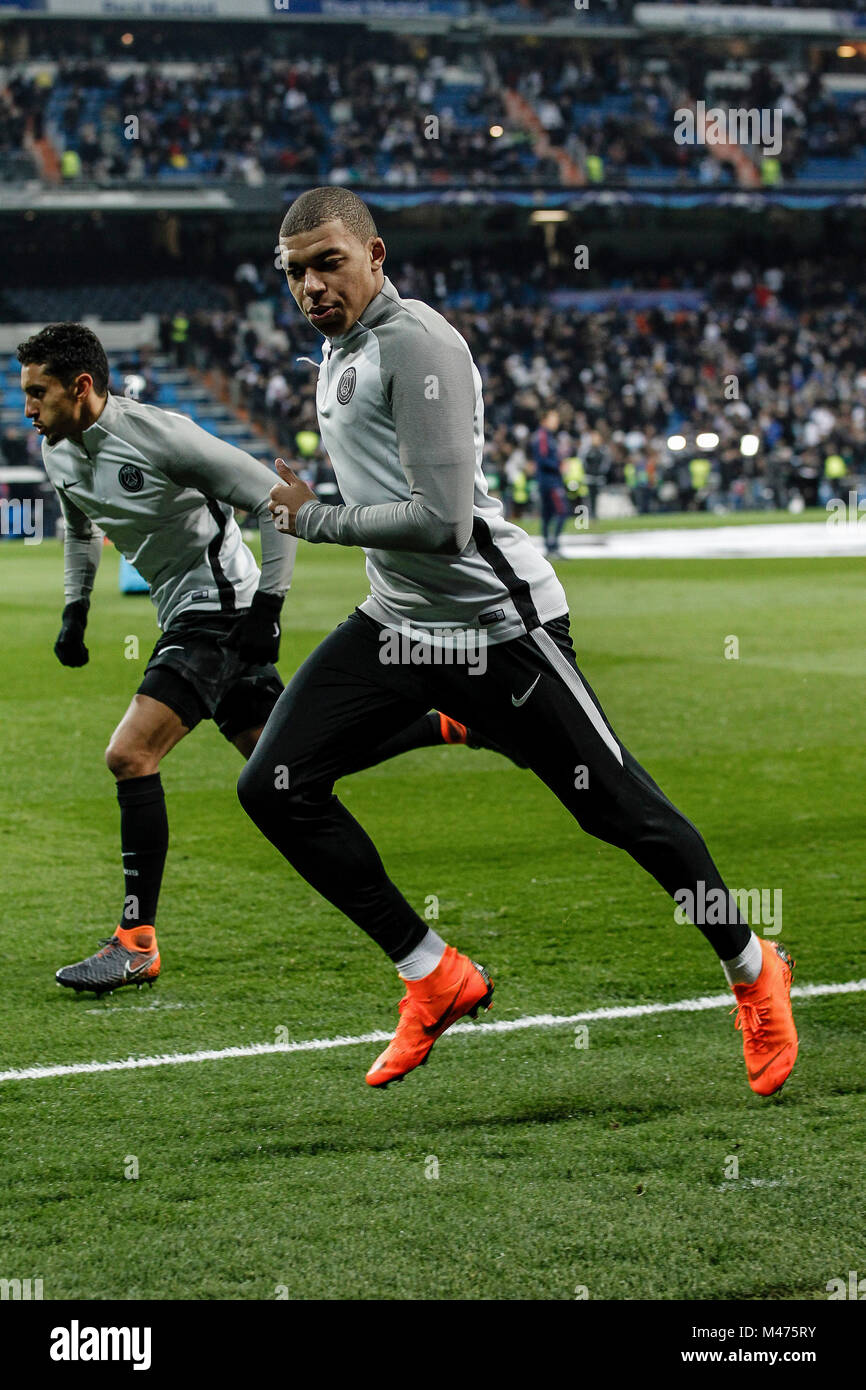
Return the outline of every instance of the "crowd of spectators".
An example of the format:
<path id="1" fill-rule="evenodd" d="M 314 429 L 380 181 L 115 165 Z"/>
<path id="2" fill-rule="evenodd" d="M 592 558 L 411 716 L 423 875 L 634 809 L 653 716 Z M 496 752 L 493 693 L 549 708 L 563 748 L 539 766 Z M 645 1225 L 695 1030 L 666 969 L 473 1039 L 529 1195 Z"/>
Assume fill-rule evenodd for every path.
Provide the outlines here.
<path id="1" fill-rule="evenodd" d="M 667 57 L 636 63 L 634 49 L 627 46 L 549 46 L 527 62 L 504 69 L 504 80 L 531 100 L 554 145 L 560 145 L 584 168 L 589 154 L 604 161 L 604 179 L 609 182 L 627 181 L 642 167 L 669 169 L 679 179 L 710 183 L 734 181 L 734 168 L 721 152 L 697 143 L 674 142 L 675 113 L 703 100 L 707 108 L 733 108 L 780 113 L 779 173 L 783 180 L 807 176 L 806 160 L 827 158 L 861 160 L 866 152 L 866 94 L 840 94 L 830 85 L 824 72 L 794 63 L 748 63 L 748 83 L 742 86 L 743 62 L 722 59 L 710 49 L 685 44 L 675 47 Z M 760 164 L 760 151 L 753 149 L 756 164 Z M 733 84 L 726 83 L 726 67 Z"/>
<path id="2" fill-rule="evenodd" d="M 0 152 L 23 151 L 26 132 L 37 139 L 46 134 L 59 151 L 71 153 L 62 176 L 103 182 L 189 176 L 259 183 L 268 178 L 380 183 L 558 181 L 558 169 L 533 154 L 530 135 L 517 127 L 491 137 L 490 126 L 503 120 L 501 84 L 490 56 L 462 57 L 457 68 L 446 51 L 431 51 L 421 42 L 391 40 L 367 45 L 367 59 L 353 49 L 333 57 L 314 53 L 283 60 L 256 49 L 197 64 L 193 76 L 173 74 L 170 67 L 155 65 L 113 78 L 104 62 L 61 59 L 51 82 L 38 73 L 13 72 L 0 91 Z"/>
<path id="3" fill-rule="evenodd" d="M 399 291 L 437 306 L 465 338 L 482 373 L 485 403 L 485 472 L 513 515 L 532 513 L 550 496 L 550 479 L 559 469 L 571 506 L 595 507 L 627 494 L 638 512 L 821 505 L 866 482 L 866 276 L 858 262 L 809 258 L 767 266 L 745 261 L 723 271 L 695 262 L 665 275 L 644 271 L 637 283 L 594 288 L 594 302 L 557 303 L 560 274 L 535 258 L 525 258 L 516 272 L 504 257 L 477 253 L 448 260 L 388 262 L 388 272 Z M 157 348 L 162 360 L 198 373 L 318 486 L 335 482 L 318 435 L 314 392 L 322 338 L 302 317 L 273 266 L 239 263 L 231 285 L 215 286 L 212 301 L 222 309 L 185 309 L 180 299 L 162 318 Z M 9 423 L 0 446 L 4 463 L 37 461 L 38 438 Z M 141 376 L 145 399 L 159 400 L 158 373 L 146 356 L 114 361 L 117 390 L 127 369 Z"/>
<path id="4" fill-rule="evenodd" d="M 472 186 L 562 183 L 576 164 L 591 181 L 636 184 L 649 168 L 673 182 L 732 182 L 733 166 L 707 145 L 674 140 L 675 112 L 698 101 L 783 113 L 778 178 L 799 178 L 811 159 L 866 160 L 866 98 L 839 94 L 804 60 L 770 66 L 724 57 L 702 43 L 684 42 L 666 49 L 621 43 L 562 42 L 527 47 L 515 38 L 467 48 L 444 38 L 360 34 L 341 48 L 330 35 L 303 44 L 289 57 L 254 47 L 196 60 L 188 73 L 157 63 L 111 74 L 106 57 L 59 57 L 54 73 L 11 66 L 0 77 L 0 156 L 27 159 L 36 173 L 33 143 L 45 134 L 61 156 L 61 177 L 107 182 L 189 178 L 257 184 L 270 179 L 406 186 L 457 183 Z M 554 149 L 552 156 L 540 148 L 537 136 L 509 113 L 509 92 L 529 101 Z M 727 61 L 733 79 L 749 73 L 749 86 L 726 87 L 722 75 Z"/>
<path id="5" fill-rule="evenodd" d="M 627 489 L 638 511 L 786 506 L 793 498 L 814 506 L 840 494 L 844 478 L 866 474 L 866 277 L 857 266 L 805 260 L 765 269 L 746 262 L 722 272 L 695 265 L 690 276 L 703 293 L 696 308 L 665 306 L 670 277 L 657 277 L 658 303 L 648 310 L 620 307 L 615 300 L 592 312 L 557 309 L 550 303 L 548 273 L 542 268 L 522 279 L 478 256 L 434 270 L 407 262 L 389 272 L 403 296 L 421 298 L 440 308 L 468 342 L 484 379 L 486 410 L 485 471 L 516 513 L 536 503 L 534 437 L 551 411 L 556 411 L 555 446 L 574 503 L 593 507 L 602 488 Z M 238 405 L 269 432 L 275 443 L 318 477 L 328 466 L 316 441 L 315 382 L 321 339 L 263 271 L 256 283 L 271 286 L 272 321 L 264 331 L 254 326 L 263 301 L 246 298 L 258 311 L 192 315 L 190 335 L 191 362 L 202 370 L 217 369 Z M 753 454 L 742 452 L 743 436 L 755 436 Z M 697 444 L 698 436 L 717 435 L 717 444 Z M 668 443 L 680 434 L 682 450 Z"/>

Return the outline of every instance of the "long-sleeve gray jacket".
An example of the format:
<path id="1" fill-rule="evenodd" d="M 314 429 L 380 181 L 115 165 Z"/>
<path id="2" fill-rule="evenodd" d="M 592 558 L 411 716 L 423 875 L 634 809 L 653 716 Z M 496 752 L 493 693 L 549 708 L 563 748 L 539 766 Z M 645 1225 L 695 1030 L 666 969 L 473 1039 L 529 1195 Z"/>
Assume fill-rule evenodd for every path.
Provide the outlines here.
<path id="1" fill-rule="evenodd" d="M 276 478 L 267 467 L 243 451 L 210 434 L 185 416 L 118 396 L 109 396 L 97 421 L 83 432 L 81 445 L 69 438 L 51 446 L 43 439 L 42 450 L 46 471 L 58 494 L 66 526 L 65 553 L 65 602 L 90 596 L 105 534 L 149 582 L 160 626 L 165 629 L 176 616 L 191 609 L 229 613 L 248 607 L 257 589 L 283 596 L 290 584 L 298 541 L 278 531 L 268 510 L 269 491 Z M 243 540 L 232 510 L 236 505 L 257 517 L 262 542 L 262 571 Z"/>
<path id="2" fill-rule="evenodd" d="M 308 501 L 297 512 L 295 528 L 304 541 L 363 546 L 372 593 L 360 606 L 379 622 L 418 629 L 477 627 L 486 630 L 490 642 L 508 641 L 568 611 L 565 594 L 551 565 L 537 551 L 524 531 L 504 519 L 501 502 L 489 496 L 482 465 L 484 434 L 481 378 L 465 340 L 440 314 L 419 300 L 402 300 L 388 278 L 347 334 L 325 342 L 317 389 L 317 408 L 322 438 L 330 456 L 345 506 Z"/>

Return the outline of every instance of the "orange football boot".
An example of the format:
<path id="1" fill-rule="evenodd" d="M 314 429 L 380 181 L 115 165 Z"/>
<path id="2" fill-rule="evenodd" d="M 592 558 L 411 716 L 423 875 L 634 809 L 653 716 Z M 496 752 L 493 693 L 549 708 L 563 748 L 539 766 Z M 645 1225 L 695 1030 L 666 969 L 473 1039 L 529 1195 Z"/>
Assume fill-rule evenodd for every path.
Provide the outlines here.
<path id="1" fill-rule="evenodd" d="M 468 731 L 465 725 L 439 712 L 440 731 L 443 742 L 447 744 L 466 744 Z"/>
<path id="2" fill-rule="evenodd" d="M 763 961 L 762 973 L 753 984 L 736 984 L 731 987 L 738 1001 L 735 1027 L 742 1032 L 744 1057 L 750 1086 L 759 1095 L 768 1096 L 779 1090 L 792 1071 L 798 1052 L 798 1037 L 791 1008 L 790 993 L 795 963 L 780 945 L 760 939 Z"/>
<path id="3" fill-rule="evenodd" d="M 453 1024 L 467 1014 L 475 1018 L 480 1009 L 490 1009 L 494 986 L 486 970 L 449 945 L 439 963 L 429 975 L 419 981 L 406 981 L 406 993 L 399 1003 L 400 1019 L 394 1037 L 366 1074 L 368 1085 L 383 1088 L 393 1081 L 400 1081 L 408 1072 L 425 1063 L 436 1040 Z"/>
<path id="4" fill-rule="evenodd" d="M 58 970 L 55 976 L 58 983 L 77 991 L 90 990 L 99 995 L 130 984 L 135 984 L 140 988 L 145 981 L 150 987 L 160 974 L 161 960 L 154 927 L 150 924 L 126 928 L 118 926 L 113 936 L 100 942 L 102 949 L 84 960 Z"/>

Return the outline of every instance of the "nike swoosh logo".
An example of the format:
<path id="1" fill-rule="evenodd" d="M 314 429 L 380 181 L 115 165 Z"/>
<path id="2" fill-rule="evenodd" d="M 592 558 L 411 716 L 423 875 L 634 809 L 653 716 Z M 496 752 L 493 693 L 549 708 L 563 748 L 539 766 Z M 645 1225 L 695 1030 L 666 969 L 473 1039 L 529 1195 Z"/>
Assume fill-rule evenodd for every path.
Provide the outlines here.
<path id="1" fill-rule="evenodd" d="M 436 1022 L 429 1026 L 423 1024 L 423 1031 L 429 1036 L 437 1033 L 455 1012 L 454 1006 L 450 1006 Z"/>
<path id="2" fill-rule="evenodd" d="M 750 1080 L 758 1080 L 772 1064 L 785 1050 L 788 1044 L 786 1044 L 762 1067 L 756 1071 L 752 1071 L 749 1067 L 747 1070 Z"/>
<path id="3" fill-rule="evenodd" d="M 527 701 L 538 683 L 540 679 L 540 674 L 522 697 L 518 698 L 512 694 L 511 700 L 514 707 L 520 707 Z"/>
<path id="4" fill-rule="evenodd" d="M 156 960 L 156 953 L 150 957 L 135 968 L 130 968 L 130 962 L 126 961 L 124 965 L 124 980 L 134 979 L 144 970 Z"/>
<path id="5" fill-rule="evenodd" d="M 170 645 L 160 649 L 160 654 L 173 650 L 184 650 L 183 646 L 177 645 Z"/>

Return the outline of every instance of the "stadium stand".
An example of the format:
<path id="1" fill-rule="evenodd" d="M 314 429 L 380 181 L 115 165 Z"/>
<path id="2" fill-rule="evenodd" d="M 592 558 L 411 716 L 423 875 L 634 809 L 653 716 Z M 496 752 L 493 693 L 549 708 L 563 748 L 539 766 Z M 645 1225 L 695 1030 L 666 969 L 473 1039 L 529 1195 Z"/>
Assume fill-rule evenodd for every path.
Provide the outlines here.
<path id="1" fill-rule="evenodd" d="M 578 186 L 596 182 L 628 187 L 770 181 L 862 187 L 866 170 L 866 71 L 861 57 L 851 65 L 828 46 L 809 52 L 783 45 L 772 61 L 686 38 L 667 46 L 658 37 L 638 44 L 570 39 L 527 48 L 522 38 L 502 36 L 475 47 L 436 35 L 409 37 L 358 29 L 342 47 L 322 25 L 285 57 L 259 46 L 205 57 L 197 43 L 181 56 L 155 62 L 126 54 L 109 54 L 91 31 L 89 55 L 68 47 L 63 37 L 26 44 L 28 53 L 0 69 L 0 168 L 10 180 L 38 177 L 49 183 L 260 185 L 269 180 L 332 182 L 393 186 Z M 767 165 L 759 139 L 735 153 L 709 144 L 673 142 L 674 114 L 698 103 L 781 113 L 784 132 L 777 173 Z"/>
<path id="2" fill-rule="evenodd" d="M 147 323 L 147 331 L 112 349 L 113 390 L 134 389 L 269 458 L 278 449 L 327 486 L 328 464 L 317 443 L 313 382 L 319 339 L 300 319 L 272 263 L 257 262 L 268 242 L 239 227 L 248 206 L 270 219 L 302 186 L 333 182 L 379 192 L 381 207 L 411 206 L 412 196 L 544 207 L 543 195 L 575 222 L 593 185 L 608 199 L 708 199 L 783 185 L 815 203 L 858 199 L 866 177 L 866 43 L 840 47 L 837 36 L 710 39 L 694 31 L 675 40 L 635 29 L 632 5 L 600 0 L 578 35 L 539 36 L 563 20 L 561 4 L 516 0 L 511 4 L 454 4 L 464 30 L 417 22 L 409 33 L 351 22 L 277 26 L 174 23 L 0 24 L 0 180 L 29 190 L 7 225 L 7 252 L 19 272 L 0 281 L 0 325 L 86 318 L 106 323 Z M 467 338 L 486 378 L 488 476 L 515 510 L 532 506 L 532 438 L 546 412 L 558 411 L 562 460 L 570 465 L 575 502 L 618 488 L 639 509 L 763 507 L 824 500 L 830 485 L 866 474 L 866 352 L 862 319 L 866 289 L 858 264 L 795 256 L 795 242 L 723 259 L 717 226 L 717 250 L 703 264 L 700 235 L 688 254 L 628 275 L 588 275 L 580 292 L 534 245 L 520 270 L 456 239 L 440 269 L 393 255 L 387 269 L 402 292 L 436 303 Z M 699 104 L 781 113 L 784 135 L 776 160 L 758 143 L 721 147 L 672 139 L 677 114 Z M 6 458 L 32 458 L 36 441 L 23 431 L 15 358 L 2 375 L 0 446 Z M 186 229 L 200 213 L 196 200 L 237 188 L 245 198 L 193 234 L 170 227 L 169 199 L 189 189 Z M 70 198 L 70 266 L 43 274 L 45 211 Z M 114 213 L 144 194 L 152 198 L 147 250 L 137 265 L 134 235 Z M 843 26 L 866 4 L 833 6 Z M 97 252 L 87 265 L 88 215 Z M 188 246 L 200 234 L 193 274 Z"/>

